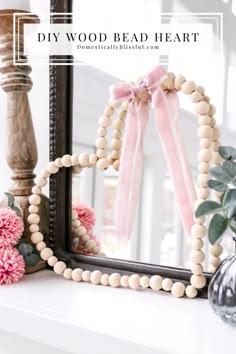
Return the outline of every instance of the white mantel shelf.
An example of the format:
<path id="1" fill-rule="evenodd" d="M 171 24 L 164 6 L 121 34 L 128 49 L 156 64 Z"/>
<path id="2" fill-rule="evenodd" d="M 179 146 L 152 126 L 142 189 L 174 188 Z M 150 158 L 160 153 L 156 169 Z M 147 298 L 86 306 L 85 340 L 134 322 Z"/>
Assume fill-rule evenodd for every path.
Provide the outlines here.
<path id="1" fill-rule="evenodd" d="M 22 281 L 13 285 L 0 287 L 0 354 L 15 353 L 9 350 L 12 341 L 3 339 L 13 336 L 16 354 L 28 354 L 26 348 L 21 350 L 22 343 L 34 343 L 34 354 L 38 353 L 37 348 L 46 348 L 43 353 L 115 354 L 235 354 L 235 340 L 236 330 L 224 324 L 212 311 L 207 300 L 197 299 L 177 299 L 166 293 L 146 290 L 135 291 L 126 289 L 116 289 L 84 283 L 76 283 L 65 280 L 52 272 L 46 270 L 35 274 L 26 276 Z"/>

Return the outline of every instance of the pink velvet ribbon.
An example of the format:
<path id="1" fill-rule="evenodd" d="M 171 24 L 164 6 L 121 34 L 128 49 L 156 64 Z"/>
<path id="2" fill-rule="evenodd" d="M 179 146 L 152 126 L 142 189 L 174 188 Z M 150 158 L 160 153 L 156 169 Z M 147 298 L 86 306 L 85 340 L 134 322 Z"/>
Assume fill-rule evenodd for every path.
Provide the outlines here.
<path id="1" fill-rule="evenodd" d="M 156 125 L 160 138 L 169 170 L 172 177 L 181 220 L 186 234 L 189 235 L 194 221 L 194 203 L 196 196 L 192 177 L 181 132 L 179 114 L 179 105 L 178 96 L 175 91 L 168 91 L 164 93 L 160 86 L 167 76 L 165 70 L 160 66 L 156 66 L 144 77 L 140 80 L 138 85 L 131 83 L 120 83 L 111 87 L 111 98 L 117 102 L 129 101 L 125 133 L 120 162 L 118 185 L 118 195 L 116 203 L 115 218 L 115 222 L 116 228 L 120 235 L 129 238 L 131 233 L 138 199 L 142 175 L 143 161 L 143 140 L 149 116 L 149 105 L 151 99 L 154 110 Z M 147 96 L 140 100 L 138 95 L 143 93 L 146 88 Z"/>

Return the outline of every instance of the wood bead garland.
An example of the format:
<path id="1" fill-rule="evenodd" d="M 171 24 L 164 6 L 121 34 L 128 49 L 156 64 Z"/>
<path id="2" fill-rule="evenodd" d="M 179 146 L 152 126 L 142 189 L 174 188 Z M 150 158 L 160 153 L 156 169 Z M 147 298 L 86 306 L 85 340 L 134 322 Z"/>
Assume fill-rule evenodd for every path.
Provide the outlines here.
<path id="1" fill-rule="evenodd" d="M 98 170 L 104 170 L 111 165 L 117 170 L 119 169 L 119 164 L 121 145 L 121 137 L 128 106 L 127 101 L 122 105 L 122 109 L 118 114 L 113 123 L 114 128 L 111 155 L 107 157 L 107 128 L 112 124 L 111 117 L 114 113 L 116 108 L 120 106 L 119 102 L 109 101 L 109 105 L 104 110 L 103 114 L 99 120 L 99 127 L 97 131 L 97 139 L 95 144 L 97 148 L 96 154 L 89 155 L 85 154 L 75 155 L 71 156 L 67 155 L 50 162 L 42 173 L 36 180 L 36 186 L 33 187 L 30 201 L 28 223 L 29 221 L 29 229 L 32 234 L 32 239 L 40 253 L 42 258 L 46 260 L 49 265 L 53 267 L 55 272 L 62 275 L 67 279 L 71 279 L 75 281 L 89 281 L 95 284 L 100 284 L 105 286 L 110 285 L 113 287 L 129 287 L 133 289 L 144 288 L 150 288 L 157 291 L 158 290 L 170 291 L 175 297 L 182 297 L 185 293 L 187 297 L 192 298 L 198 294 L 196 289 L 204 287 L 207 279 L 202 275 L 203 269 L 201 263 L 204 259 L 204 254 L 201 250 L 203 246 L 202 238 L 206 235 L 206 229 L 204 225 L 205 218 L 199 218 L 195 219 L 195 224 L 192 229 L 192 235 L 193 239 L 192 246 L 191 258 L 193 262 L 192 269 L 193 274 L 190 281 L 192 285 L 186 286 L 179 282 L 173 283 L 171 279 L 164 279 L 158 275 L 154 275 L 151 277 L 135 274 L 122 276 L 118 273 L 108 274 L 103 274 L 99 271 L 93 271 L 67 268 L 65 263 L 57 259 L 53 254 L 52 250 L 46 246 L 41 232 L 39 226 L 40 219 L 38 215 L 40 202 L 41 202 L 40 196 L 42 189 L 47 183 L 47 178 L 52 174 L 57 173 L 60 168 L 72 166 L 80 172 L 81 168 L 97 166 Z M 195 207 L 209 197 L 209 192 L 207 185 L 209 165 L 212 161 L 216 164 L 220 164 L 218 153 L 220 132 L 215 126 L 215 119 L 213 116 L 215 112 L 215 107 L 211 104 L 209 99 L 205 94 L 204 90 L 201 86 L 197 86 L 191 81 L 186 80 L 182 75 L 176 76 L 172 73 L 169 73 L 167 78 L 163 84 L 163 89 L 168 90 L 180 90 L 185 94 L 190 96 L 190 100 L 195 104 L 195 110 L 199 115 L 198 121 L 199 127 L 197 134 L 200 140 L 200 150 L 198 156 L 200 174 L 198 180 L 199 188 L 197 201 L 195 203 Z M 77 219 L 77 214 L 73 214 L 73 227 L 78 238 L 86 245 L 97 253 L 102 254 L 95 246 L 95 244 L 85 232 Z M 213 268 L 219 263 L 222 250 L 221 245 L 216 245 L 210 248 L 212 267 Z"/>

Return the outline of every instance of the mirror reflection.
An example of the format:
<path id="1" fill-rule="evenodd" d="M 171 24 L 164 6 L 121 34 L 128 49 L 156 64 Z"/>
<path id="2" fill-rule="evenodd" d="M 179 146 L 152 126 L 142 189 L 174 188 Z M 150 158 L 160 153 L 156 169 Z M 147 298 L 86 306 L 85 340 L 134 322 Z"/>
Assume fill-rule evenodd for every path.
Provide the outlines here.
<path id="1" fill-rule="evenodd" d="M 93 168 L 86 168 L 73 175 L 72 204 L 77 211 L 82 224 L 96 245 L 98 254 L 108 257 L 171 266 L 189 268 L 189 253 L 191 249 L 191 238 L 185 235 L 180 217 L 173 185 L 173 180 L 167 165 L 159 135 L 156 128 L 153 109 L 150 107 L 148 124 L 144 135 L 142 178 L 138 202 L 130 238 L 126 238 L 119 234 L 114 224 L 114 212 L 117 198 L 118 172 L 111 166 L 103 172 Z M 108 103 L 110 86 L 123 81 L 135 81 L 159 62 L 165 70 L 182 74 L 199 85 L 203 85 L 217 110 L 216 121 L 222 132 L 222 143 L 234 146 L 235 132 L 233 121 L 235 106 L 231 96 L 226 93 L 232 91 L 236 76 L 236 69 L 230 59 L 236 48 L 230 37 L 226 32 L 224 40 L 226 44 L 223 57 L 228 59 L 228 70 L 223 64 L 222 58 L 216 55 L 213 63 L 196 55 L 189 60 L 169 50 L 166 56 L 161 55 L 157 50 L 147 54 L 143 52 L 138 53 L 117 51 L 111 54 L 95 55 L 93 51 L 77 54 L 83 65 L 74 66 L 73 129 L 73 154 L 96 154 L 97 149 L 95 145 L 99 119 Z M 195 188 L 198 171 L 197 153 L 199 148 L 199 142 L 197 136 L 198 121 L 189 98 L 180 93 L 180 118 L 184 142 Z M 134 21 L 142 22 L 151 29 L 157 19 L 154 15 L 155 11 L 162 12 L 181 12 L 188 13 L 197 12 L 192 1 L 155 1 L 149 0 L 134 3 L 137 11 Z M 125 25 L 128 31 L 129 15 L 122 12 L 122 25 L 113 15 L 112 22 L 107 20 L 113 11 L 108 1 L 102 0 L 99 4 L 99 23 L 103 23 L 102 32 L 124 30 Z M 74 1 L 74 23 L 78 22 L 89 9 L 89 2 Z M 71 249 L 75 252 L 92 253 L 72 234 Z M 107 131 L 108 153 L 112 153 L 111 142 L 113 138 L 114 127 L 112 125 Z M 224 239 L 224 254 L 230 253 L 232 247 L 231 237 Z M 203 23 L 207 20 L 192 15 L 188 23 Z M 98 22 L 97 11 L 93 11 L 91 22 L 95 29 Z M 219 34 L 213 25 L 213 53 Z M 207 241 L 205 237 L 205 270 L 209 262 Z M 225 15 L 232 22 L 234 17 L 225 4 Z M 172 21 L 183 21 L 183 19 L 170 18 L 164 20 L 171 25 Z M 121 140 L 124 136 L 124 128 Z"/>

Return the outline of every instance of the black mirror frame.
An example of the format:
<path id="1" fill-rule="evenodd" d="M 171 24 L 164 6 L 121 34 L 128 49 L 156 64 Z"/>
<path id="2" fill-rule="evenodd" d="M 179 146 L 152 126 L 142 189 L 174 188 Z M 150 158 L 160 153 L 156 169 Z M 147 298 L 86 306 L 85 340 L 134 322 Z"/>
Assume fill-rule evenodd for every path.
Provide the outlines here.
<path id="1" fill-rule="evenodd" d="M 50 178 L 49 240 L 49 245 L 54 251 L 57 257 L 66 262 L 72 268 L 79 268 L 91 270 L 101 270 L 102 272 L 110 274 L 115 271 L 121 274 L 128 274 L 137 273 L 141 275 L 153 275 L 157 274 L 163 277 L 170 278 L 175 281 L 180 281 L 186 284 L 190 284 L 191 271 L 186 269 L 163 266 L 137 262 L 120 260 L 103 257 L 92 256 L 83 254 L 75 254 L 69 250 L 71 227 L 71 198 L 72 180 L 71 169 L 61 169 L 60 172 Z M 50 65 L 50 122 L 50 160 L 72 153 L 72 144 L 73 80 L 73 65 Z M 68 13 L 72 12 L 72 0 L 51 0 L 51 13 Z M 211 278 L 211 273 L 204 273 L 207 280 L 207 285 L 197 293 L 199 297 L 206 298 L 208 285 Z"/>

